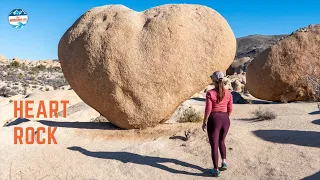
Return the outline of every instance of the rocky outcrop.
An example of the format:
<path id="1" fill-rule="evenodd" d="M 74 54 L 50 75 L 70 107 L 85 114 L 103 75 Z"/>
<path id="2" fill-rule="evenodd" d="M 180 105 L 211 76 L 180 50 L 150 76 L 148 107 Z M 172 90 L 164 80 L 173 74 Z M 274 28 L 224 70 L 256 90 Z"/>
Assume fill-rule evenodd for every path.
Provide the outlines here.
<path id="1" fill-rule="evenodd" d="M 273 35 L 269 36 L 263 35 L 249 35 L 249 36 L 238 38 L 237 39 L 237 46 L 236 59 L 239 59 L 243 57 L 248 57 L 252 58 L 252 59 L 256 57 L 262 52 L 268 48 L 275 44 L 280 40 L 287 36 L 288 35 Z"/>
<path id="2" fill-rule="evenodd" d="M 2 61 L 6 60 L 6 57 L 2 55 L 0 55 L 0 61 Z"/>
<path id="3" fill-rule="evenodd" d="M 12 63 L 18 63 L 15 65 L 23 65 L 28 67 L 32 67 L 43 66 L 45 68 L 60 68 L 60 64 L 59 61 L 55 60 L 26 60 L 22 60 L 19 58 L 14 58 L 11 60 L 5 60 L 7 59 L 2 60 L 0 58 L 0 61 L 2 61 L 2 64 L 4 64 L 8 65 Z"/>

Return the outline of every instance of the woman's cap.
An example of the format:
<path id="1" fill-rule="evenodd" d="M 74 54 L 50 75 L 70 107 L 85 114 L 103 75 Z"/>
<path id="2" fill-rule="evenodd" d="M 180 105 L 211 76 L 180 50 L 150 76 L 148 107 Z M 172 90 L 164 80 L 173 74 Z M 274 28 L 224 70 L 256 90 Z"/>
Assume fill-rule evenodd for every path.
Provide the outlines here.
<path id="1" fill-rule="evenodd" d="M 217 71 L 213 73 L 210 77 L 214 79 L 212 80 L 215 80 L 217 82 L 222 79 L 224 78 L 224 73 L 220 71 Z"/>

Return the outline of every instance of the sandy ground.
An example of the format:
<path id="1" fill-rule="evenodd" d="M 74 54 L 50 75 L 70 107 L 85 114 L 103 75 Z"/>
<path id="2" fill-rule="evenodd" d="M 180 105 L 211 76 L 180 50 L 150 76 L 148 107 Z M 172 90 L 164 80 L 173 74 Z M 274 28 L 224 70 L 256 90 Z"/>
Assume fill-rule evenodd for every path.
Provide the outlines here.
<path id="1" fill-rule="evenodd" d="M 171 120 L 169 124 L 163 124 L 154 128 L 149 128 L 145 130 L 120 130 L 108 123 L 94 123 L 89 120 L 98 116 L 97 112 L 86 105 L 71 91 L 58 91 L 54 93 L 50 92 L 32 94 L 28 99 L 46 99 L 69 98 L 70 102 L 67 119 L 25 120 L 9 120 L 12 109 L 12 103 L 4 103 L 9 99 L 1 99 L 0 116 L 0 180 L 23 179 L 29 180 L 48 179 L 97 179 L 101 180 L 112 179 L 155 179 L 159 180 L 178 179 L 192 180 L 197 179 L 211 179 L 208 169 L 213 167 L 206 133 L 202 131 L 200 123 L 175 123 Z M 235 105 L 231 119 L 231 127 L 226 139 L 227 147 L 227 158 L 229 162 L 229 169 L 225 171 L 219 179 L 260 179 L 264 180 L 275 179 L 297 179 L 320 180 L 320 115 L 317 111 L 316 103 L 291 103 L 289 104 L 269 104 Z M 13 140 L 14 127 L 46 127 L 48 126 L 58 127 L 55 134 L 58 144 L 32 145 L 14 145 Z M 267 108 L 276 112 L 278 116 L 275 120 L 267 121 L 254 121 L 250 113 L 260 107 Z M 185 105 L 195 106 L 200 112 L 204 107 L 204 102 L 200 100 L 189 100 Z M 185 142 L 184 134 L 187 129 L 191 132 L 191 138 Z"/>

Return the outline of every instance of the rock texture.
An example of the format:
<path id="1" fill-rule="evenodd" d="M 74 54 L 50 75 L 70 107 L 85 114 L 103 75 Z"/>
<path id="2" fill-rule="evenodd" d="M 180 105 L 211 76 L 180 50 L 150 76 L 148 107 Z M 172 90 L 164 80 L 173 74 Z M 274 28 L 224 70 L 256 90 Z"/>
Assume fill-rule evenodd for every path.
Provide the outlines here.
<path id="1" fill-rule="evenodd" d="M 133 128 L 141 128 L 155 125 L 168 119 L 179 105 L 210 83 L 209 75 L 216 70 L 226 70 L 234 58 L 236 50 L 236 42 L 233 32 L 225 19 L 218 13 L 212 9 L 204 6 L 183 4 L 185 5 L 164 5 L 141 12 L 136 12 L 122 5 L 102 6 L 90 10 L 82 16 L 68 29 L 59 42 L 58 53 L 59 59 L 65 76 L 71 86 L 79 96 L 89 105 L 97 110 L 111 122 L 119 127 L 128 129 Z"/>
<path id="2" fill-rule="evenodd" d="M 249 57 L 245 57 L 238 59 L 234 60 L 228 69 L 227 68 L 226 74 L 229 75 L 233 75 L 235 73 L 240 73 L 241 69 L 242 71 L 246 71 L 246 69 L 247 65 L 251 62 L 251 58 Z"/>
<path id="3" fill-rule="evenodd" d="M 275 101 L 291 101 L 308 100 L 313 99 L 313 93 L 307 82 L 307 75 L 309 74 L 316 73 L 316 76 L 320 77 L 320 25 L 315 25 L 304 28 L 293 33 L 262 53 L 250 63 L 247 69 L 247 88 L 252 95 L 260 99 Z"/>

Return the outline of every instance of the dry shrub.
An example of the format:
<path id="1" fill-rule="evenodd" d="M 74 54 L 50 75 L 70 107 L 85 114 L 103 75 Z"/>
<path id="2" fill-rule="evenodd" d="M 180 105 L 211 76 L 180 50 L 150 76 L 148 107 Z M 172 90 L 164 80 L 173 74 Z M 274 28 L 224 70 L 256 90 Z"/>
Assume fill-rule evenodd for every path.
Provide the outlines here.
<path id="1" fill-rule="evenodd" d="M 46 68 L 47 67 L 42 64 L 39 65 L 35 67 L 35 68 L 41 71 L 44 71 Z"/>
<path id="2" fill-rule="evenodd" d="M 43 81 L 44 83 L 50 86 L 57 87 L 57 88 L 60 87 L 67 85 L 68 85 L 68 84 L 65 78 L 64 77 L 62 78 L 48 79 L 48 80 L 44 78 Z"/>
<path id="3" fill-rule="evenodd" d="M 283 96 L 285 95 L 281 95 L 280 100 L 281 103 L 286 103 L 284 104 L 288 103 L 288 100 Z"/>
<path id="4" fill-rule="evenodd" d="M 308 84 L 311 89 L 312 89 L 313 93 L 313 99 L 316 100 L 320 100 L 320 79 L 319 77 L 311 76 L 311 74 L 308 78 Z"/>
<path id="5" fill-rule="evenodd" d="M 312 93 L 312 97 L 314 101 L 320 101 L 320 80 L 319 73 L 317 73 L 317 70 L 315 65 L 311 66 L 310 66 L 313 70 L 312 69 L 312 73 L 307 74 L 306 78 L 307 80 L 308 87 L 311 89 Z"/>
<path id="6" fill-rule="evenodd" d="M 180 123 L 193 122 L 201 122 L 203 119 L 202 115 L 193 108 L 189 107 L 189 108 L 185 110 L 183 116 L 182 114 L 182 118 L 181 116 L 179 120 Z"/>
<path id="7" fill-rule="evenodd" d="M 16 61 L 12 61 L 14 62 L 11 62 L 9 67 L 14 67 L 15 68 L 20 67 L 20 63 Z"/>
<path id="8" fill-rule="evenodd" d="M 276 119 L 277 115 L 272 111 L 269 109 L 262 109 L 260 106 L 260 108 L 253 112 L 253 116 L 254 115 L 256 119 L 263 120 L 271 120 Z"/>
<path id="9" fill-rule="evenodd" d="M 100 115 L 101 116 L 95 117 L 97 118 L 93 118 L 89 121 L 92 122 L 98 123 L 101 122 L 109 122 L 106 118 Z"/>
<path id="10" fill-rule="evenodd" d="M 0 88 L 0 96 L 5 97 L 10 97 L 11 89 L 4 86 Z"/>

